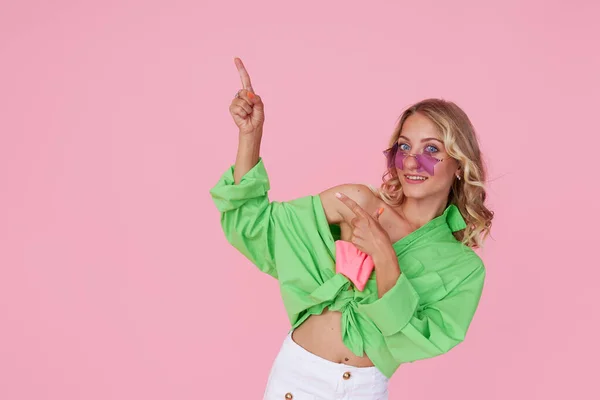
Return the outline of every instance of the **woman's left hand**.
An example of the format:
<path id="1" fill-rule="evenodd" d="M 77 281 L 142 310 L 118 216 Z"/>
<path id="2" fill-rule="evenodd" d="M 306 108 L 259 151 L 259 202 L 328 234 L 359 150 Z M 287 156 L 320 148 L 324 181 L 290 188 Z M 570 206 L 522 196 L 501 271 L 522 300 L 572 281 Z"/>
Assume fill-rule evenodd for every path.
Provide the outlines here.
<path id="1" fill-rule="evenodd" d="M 369 255 L 374 259 L 388 255 L 392 249 L 392 244 L 389 236 L 379 222 L 379 217 L 383 211 L 383 208 L 378 209 L 373 216 L 371 215 L 350 198 L 342 193 L 336 193 L 336 197 L 352 211 L 355 217 L 351 219 L 345 218 L 347 223 L 351 226 L 352 230 L 351 242 L 360 250 Z"/>

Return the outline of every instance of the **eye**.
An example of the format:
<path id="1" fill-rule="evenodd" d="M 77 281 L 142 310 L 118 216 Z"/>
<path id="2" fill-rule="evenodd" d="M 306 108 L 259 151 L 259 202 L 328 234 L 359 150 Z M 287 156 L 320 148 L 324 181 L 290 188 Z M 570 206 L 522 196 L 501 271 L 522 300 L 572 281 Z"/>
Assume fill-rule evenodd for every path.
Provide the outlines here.
<path id="1" fill-rule="evenodd" d="M 428 145 L 424 150 L 426 152 L 431 153 L 435 153 L 439 152 L 439 150 L 436 146 L 432 145 Z"/>
<path id="2" fill-rule="evenodd" d="M 410 146 L 406 143 L 403 143 L 399 144 L 399 149 L 402 151 L 408 151 L 410 150 Z"/>

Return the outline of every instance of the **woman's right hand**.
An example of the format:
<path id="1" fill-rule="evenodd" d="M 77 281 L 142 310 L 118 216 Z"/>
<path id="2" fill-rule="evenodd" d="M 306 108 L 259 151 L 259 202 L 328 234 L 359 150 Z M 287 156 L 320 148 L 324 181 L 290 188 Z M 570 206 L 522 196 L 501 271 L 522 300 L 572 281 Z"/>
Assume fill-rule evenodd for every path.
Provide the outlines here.
<path id="1" fill-rule="evenodd" d="M 241 135 L 245 137 L 250 137 L 261 138 L 264 121 L 264 105 L 260 97 L 254 93 L 249 76 L 240 58 L 235 58 L 234 61 L 239 72 L 243 88 L 239 92 L 239 96 L 233 99 L 229 108 L 231 114 L 235 123 L 238 127 Z"/>

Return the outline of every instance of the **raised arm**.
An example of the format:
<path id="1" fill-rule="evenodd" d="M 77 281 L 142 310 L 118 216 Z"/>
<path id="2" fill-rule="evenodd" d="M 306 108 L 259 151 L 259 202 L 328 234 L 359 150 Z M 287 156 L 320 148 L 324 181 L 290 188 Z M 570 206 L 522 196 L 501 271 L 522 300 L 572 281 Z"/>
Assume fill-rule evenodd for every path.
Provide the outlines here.
<path id="1" fill-rule="evenodd" d="M 234 181 L 237 185 L 246 173 L 257 164 L 259 157 L 265 117 L 264 110 L 264 105 L 260 96 L 256 95 L 252 87 L 249 75 L 241 59 L 235 57 L 234 61 L 240 75 L 242 88 L 232 101 L 229 109 L 235 123 L 239 130 L 239 140 L 234 172 Z"/>

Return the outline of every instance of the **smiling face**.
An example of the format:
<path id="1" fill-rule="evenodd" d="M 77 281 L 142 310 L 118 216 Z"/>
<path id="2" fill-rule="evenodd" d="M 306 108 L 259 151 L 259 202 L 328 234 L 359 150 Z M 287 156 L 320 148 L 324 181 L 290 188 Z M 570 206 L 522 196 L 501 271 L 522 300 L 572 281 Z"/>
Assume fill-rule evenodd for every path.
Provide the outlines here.
<path id="1" fill-rule="evenodd" d="M 458 162 L 447 154 L 440 131 L 436 124 L 425 116 L 417 112 L 408 117 L 404 122 L 398 140 L 398 151 L 409 154 L 401 162 L 396 164 L 396 171 L 402 187 L 403 194 L 408 198 L 419 199 L 447 198 L 459 168 Z M 423 154 L 422 158 L 413 156 Z M 431 174 L 431 168 L 433 168 L 433 174 Z"/>
<path id="2" fill-rule="evenodd" d="M 490 231 L 494 213 L 486 207 L 486 172 L 475 129 L 466 113 L 453 102 L 436 98 L 428 98 L 411 105 L 403 111 L 393 131 L 384 154 L 387 162 L 382 178 L 382 182 L 377 194 L 388 205 L 413 214 L 413 220 L 422 223 L 432 215 L 439 215 L 449 203 L 457 207 L 468 226 L 463 230 L 454 232 L 456 239 L 473 248 L 479 247 Z"/>

